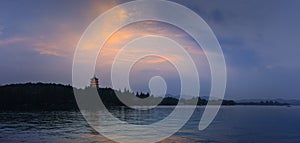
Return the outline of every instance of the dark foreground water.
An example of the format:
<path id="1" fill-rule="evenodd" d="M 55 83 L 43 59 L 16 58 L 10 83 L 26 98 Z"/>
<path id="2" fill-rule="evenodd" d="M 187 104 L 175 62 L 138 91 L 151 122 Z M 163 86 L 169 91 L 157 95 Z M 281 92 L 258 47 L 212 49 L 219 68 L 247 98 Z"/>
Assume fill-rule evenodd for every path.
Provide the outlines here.
<path id="1" fill-rule="evenodd" d="M 259 142 L 286 143 L 300 143 L 300 107 L 295 106 L 289 107 L 281 106 L 283 107 L 249 106 L 232 106 L 230 107 L 222 107 L 214 121 L 208 128 L 203 131 L 198 131 L 198 122 L 205 107 L 198 107 L 189 122 L 177 133 L 162 142 L 185 142 L 190 143 L 194 142 L 213 143 L 225 142 L 232 143 L 238 142 L 247 143 Z M 57 112 L 4 112 L 0 113 L 0 142 L 4 142 L 6 143 L 13 142 L 48 143 L 65 142 L 69 143 L 78 142 L 86 143 L 87 142 L 111 142 L 92 129 L 84 119 L 79 112 L 66 112 L 59 111 Z M 141 124 L 146 124 L 163 118 L 172 111 L 172 107 L 160 107 L 149 112 L 140 112 L 124 109 L 113 109 L 112 112 L 121 119 L 132 123 Z M 136 133 L 137 137 L 140 134 Z"/>

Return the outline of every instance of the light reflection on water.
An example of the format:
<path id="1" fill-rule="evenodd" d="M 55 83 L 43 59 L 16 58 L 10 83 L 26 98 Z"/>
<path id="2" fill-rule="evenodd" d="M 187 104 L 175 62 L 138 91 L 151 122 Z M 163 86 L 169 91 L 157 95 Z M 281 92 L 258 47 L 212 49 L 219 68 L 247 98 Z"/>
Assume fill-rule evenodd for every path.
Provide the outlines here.
<path id="1" fill-rule="evenodd" d="M 231 107 L 222 107 L 219 113 L 214 121 L 205 131 L 197 131 L 199 121 L 204 108 L 205 107 L 198 107 L 189 122 L 180 130 L 174 135 L 161 142 L 202 142 L 206 143 L 213 142 L 276 142 L 281 143 L 300 142 L 300 124 L 297 123 L 300 121 L 300 107 L 266 107 L 262 106 L 256 107 L 233 106 Z M 0 113 L 0 142 L 34 142 L 38 143 L 42 142 L 46 143 L 63 142 L 69 143 L 77 142 L 81 143 L 90 142 L 112 142 L 99 134 L 90 127 L 79 112 L 58 111 L 56 112 L 4 112 Z M 134 124 L 144 125 L 153 123 L 162 119 L 168 115 L 172 111 L 172 107 L 161 107 L 147 111 L 141 111 L 118 108 L 111 109 L 111 112 L 121 120 Z M 142 133 L 128 133 L 137 136 Z"/>

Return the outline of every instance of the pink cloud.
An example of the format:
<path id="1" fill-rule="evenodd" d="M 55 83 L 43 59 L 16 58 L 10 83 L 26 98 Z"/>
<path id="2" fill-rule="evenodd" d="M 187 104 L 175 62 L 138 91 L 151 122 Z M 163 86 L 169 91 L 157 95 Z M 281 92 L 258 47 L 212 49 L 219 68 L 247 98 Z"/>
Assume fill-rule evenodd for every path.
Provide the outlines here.
<path id="1" fill-rule="evenodd" d="M 182 45 L 185 49 L 188 52 L 193 55 L 204 55 L 203 51 L 199 48 L 197 44 L 190 42 L 187 38 L 188 36 L 187 34 L 180 30 L 171 26 L 167 26 L 167 25 L 162 26 L 158 25 L 161 23 L 154 21 L 144 21 L 146 22 L 142 22 L 127 26 L 113 34 L 107 41 L 106 43 L 101 50 L 99 57 L 101 57 L 101 62 L 99 62 L 103 65 L 107 65 L 112 64 L 114 58 L 121 48 L 130 41 L 136 38 L 146 36 L 152 35 L 153 36 L 157 35 L 159 36 L 168 37 L 176 41 Z M 144 53 L 151 52 L 151 48 L 145 48 L 136 49 L 133 51 L 129 52 L 127 58 L 121 60 L 129 62 L 132 60 L 130 60 L 131 54 L 138 53 Z M 167 60 L 159 59 L 149 59 L 145 61 L 144 60 L 145 64 L 152 64 L 164 62 L 167 62 Z M 170 53 L 170 57 L 176 57 L 176 58 L 172 60 L 179 60 L 182 58 L 177 55 L 171 55 Z"/>
<path id="2" fill-rule="evenodd" d="M 55 44 L 48 43 L 38 42 L 40 43 L 36 43 L 33 45 L 37 48 L 33 49 L 39 53 L 39 54 L 44 55 L 54 56 L 63 57 L 63 56 L 59 51 L 60 48 Z"/>
<path id="3" fill-rule="evenodd" d="M 0 46 L 2 46 L 7 45 L 14 44 L 22 42 L 29 40 L 28 38 L 22 37 L 12 37 L 14 38 L 1 39 L 0 42 Z"/>

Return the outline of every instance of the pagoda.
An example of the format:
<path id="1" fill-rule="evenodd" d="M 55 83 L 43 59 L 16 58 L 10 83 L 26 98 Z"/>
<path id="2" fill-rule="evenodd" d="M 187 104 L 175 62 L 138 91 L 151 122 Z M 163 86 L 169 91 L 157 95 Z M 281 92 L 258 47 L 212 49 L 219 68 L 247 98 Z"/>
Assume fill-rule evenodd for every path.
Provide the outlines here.
<path id="1" fill-rule="evenodd" d="M 97 88 L 99 88 L 99 79 L 94 75 L 93 79 L 92 77 L 90 83 L 90 87 Z"/>

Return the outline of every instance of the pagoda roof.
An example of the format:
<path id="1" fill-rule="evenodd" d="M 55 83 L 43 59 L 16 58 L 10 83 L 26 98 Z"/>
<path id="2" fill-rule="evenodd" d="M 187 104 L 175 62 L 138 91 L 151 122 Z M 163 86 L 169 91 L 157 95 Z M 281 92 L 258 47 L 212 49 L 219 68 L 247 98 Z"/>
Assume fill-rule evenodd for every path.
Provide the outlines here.
<path id="1" fill-rule="evenodd" d="M 92 77 L 91 80 L 96 79 L 94 80 L 98 80 L 98 78 L 94 75 L 93 79 Z"/>

